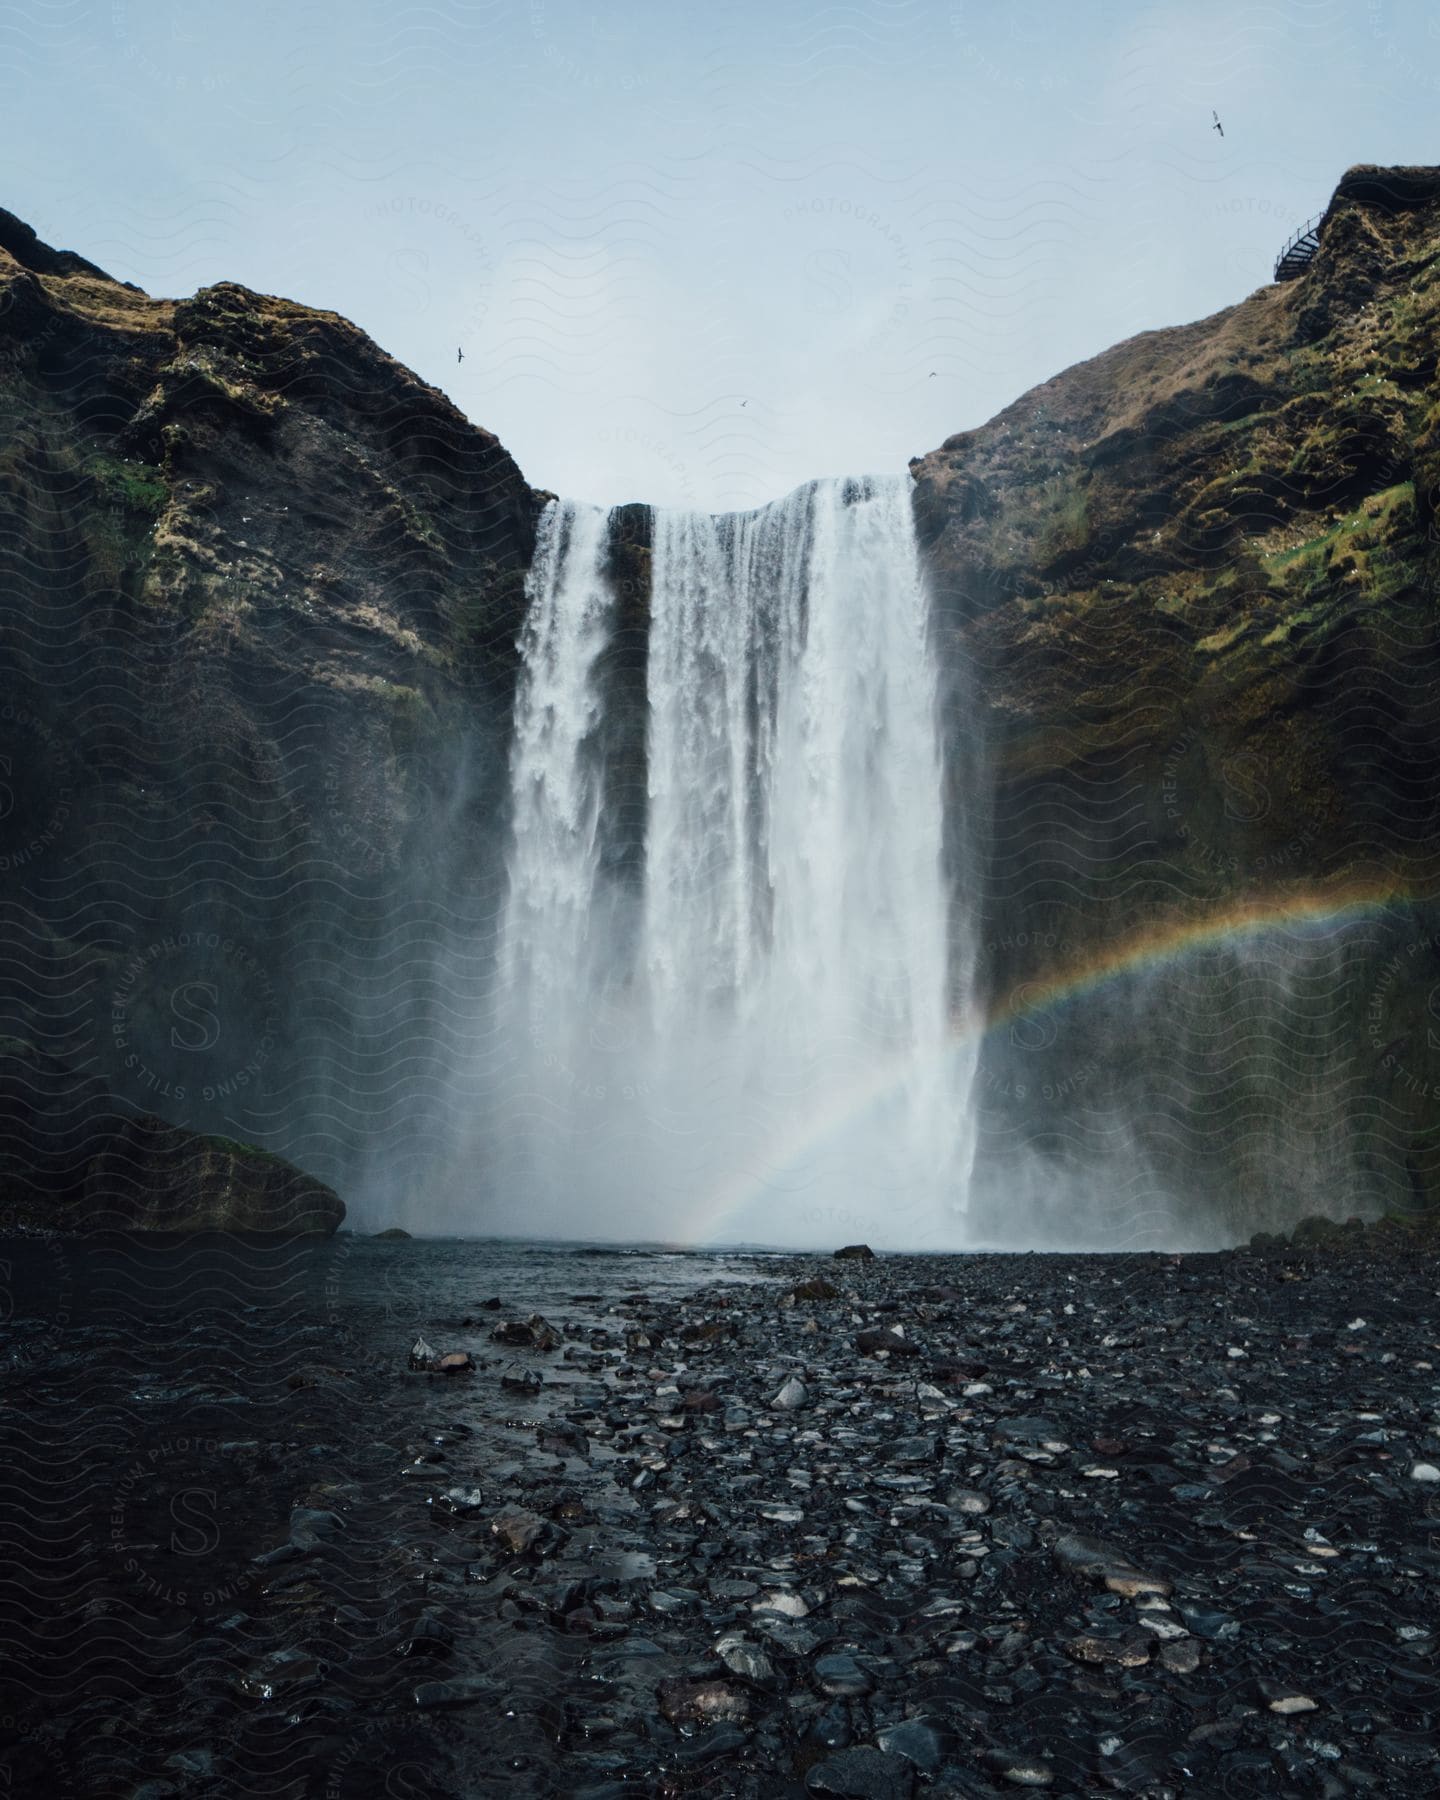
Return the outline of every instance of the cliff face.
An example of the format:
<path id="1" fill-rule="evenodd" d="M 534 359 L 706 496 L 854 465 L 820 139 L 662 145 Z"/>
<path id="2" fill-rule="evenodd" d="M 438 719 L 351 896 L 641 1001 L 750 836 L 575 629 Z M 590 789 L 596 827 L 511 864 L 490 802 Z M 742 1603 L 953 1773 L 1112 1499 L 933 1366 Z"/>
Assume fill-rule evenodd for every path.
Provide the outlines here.
<path id="1" fill-rule="evenodd" d="M 1440 531 L 1440 170 L 1360 169 L 1341 180 L 1309 271 L 1197 324 L 1143 335 L 1059 376 L 912 465 L 947 651 L 983 724 L 991 847 L 983 874 L 981 960 L 996 1015 L 980 1068 L 990 1153 L 1040 1143 L 1039 1189 L 1066 1164 L 1105 1162 L 1134 1188 L 1119 1213 L 1153 1203 L 1162 1165 L 1234 1200 L 1231 1224 L 1275 1222 L 1352 1192 L 1363 1207 L 1438 1196 L 1440 918 L 1426 900 L 1440 892 Z M 951 726 L 955 741 L 973 737 L 968 713 Z"/>
<path id="2" fill-rule="evenodd" d="M 980 1231 L 1117 1241 L 1162 1210 L 1212 1239 L 1299 1217 L 1440 1200 L 1440 698 L 1436 587 L 1440 571 L 1440 171 L 1358 169 L 1341 181 L 1307 274 L 1188 327 L 1147 334 L 1068 371 L 912 466 L 947 680 L 953 870 L 984 993 Z M 0 1032 L 171 1124 L 265 1144 L 347 1193 L 377 1171 L 387 1192 L 425 1184 L 430 1154 L 492 1068 L 482 1006 L 503 863 L 508 738 L 526 574 L 539 502 L 501 446 L 338 317 L 222 284 L 181 303 L 152 299 L 0 218 Z M 642 846 L 649 513 L 617 511 L 610 560 L 623 628 L 605 662 L 605 755 L 627 867 Z"/>
<path id="3" fill-rule="evenodd" d="M 334 1183 L 353 1177 L 370 1148 L 421 1163 L 468 1025 L 466 983 L 481 981 L 462 949 L 480 940 L 495 887 L 516 645 L 537 500 L 502 447 L 340 317 L 221 284 L 180 303 L 150 298 L 0 214 L 0 1025 L 171 1122 L 268 1143 Z"/>

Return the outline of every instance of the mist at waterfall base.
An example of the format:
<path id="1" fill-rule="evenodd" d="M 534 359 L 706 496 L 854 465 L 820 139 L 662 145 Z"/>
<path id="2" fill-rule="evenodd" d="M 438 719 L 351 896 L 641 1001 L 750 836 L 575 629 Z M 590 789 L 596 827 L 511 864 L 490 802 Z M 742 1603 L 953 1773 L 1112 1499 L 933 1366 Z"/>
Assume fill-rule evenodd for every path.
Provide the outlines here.
<path id="1" fill-rule="evenodd" d="M 466 1236 L 826 1249 L 857 1239 L 890 1249 L 1213 1249 L 1315 1212 L 1379 1214 L 1403 1182 L 1390 1126 L 1368 1099 L 1360 1059 L 1363 936 L 1286 929 L 1135 968 L 1071 1004 L 986 1024 L 980 939 L 988 782 L 954 643 L 939 654 L 914 534 L 908 478 L 819 481 L 750 514 L 652 513 L 646 579 L 617 556 L 618 514 L 565 500 L 547 506 L 531 571 L 510 751 L 511 815 L 485 957 L 493 967 L 474 1017 L 470 966 L 452 983 L 460 1046 L 424 1173 L 398 1184 L 382 1159 L 353 1198 L 356 1220 Z"/>
<path id="2" fill-rule="evenodd" d="M 507 751 L 473 744 L 459 762 L 419 886 L 435 896 L 400 913 L 349 1056 L 316 1057 L 334 1092 L 294 1156 L 337 1142 L 337 1179 L 355 1229 L 592 1242 L 829 1249 L 859 1239 L 881 1249 L 1216 1249 L 1317 1213 L 1370 1217 L 1410 1202 L 1407 1122 L 1374 1094 L 1374 971 L 1402 964 L 1414 923 L 1388 909 L 1267 923 L 1261 931 L 1124 958 L 1102 979 L 1051 980 L 1039 1008 L 1009 1008 L 994 954 L 1044 916 L 994 872 L 1026 874 L 998 828 L 962 642 L 931 619 L 905 476 L 818 482 L 751 514 L 648 513 L 638 551 L 634 510 L 553 501 L 539 524 Z M 466 792 L 495 770 L 508 753 L 509 815 L 483 843 L 466 830 Z M 350 1099 L 362 1048 L 374 1072 L 362 1106 Z M 364 1002 L 364 944 L 352 984 Z M 1062 953 L 1058 977 L 1086 966 Z"/>
<path id="3" fill-rule="evenodd" d="M 1050 1003 L 1014 1013 L 986 1032 L 974 1093 L 979 1139 L 966 1221 L 974 1244 L 995 1249 L 1205 1251 L 1242 1243 L 1257 1231 L 1286 1232 L 1308 1214 L 1371 1219 L 1407 1203 L 1406 1133 L 1370 1085 L 1363 1013 L 1381 940 L 1408 941 L 1402 919 L 1304 923 L 1279 919 L 1261 930 L 1146 959 Z"/>
<path id="4" fill-rule="evenodd" d="M 607 658 L 623 625 L 609 566 L 611 527 L 603 509 L 558 501 L 544 515 L 532 578 L 512 755 L 513 836 L 497 953 L 494 1041 L 499 1067 L 473 1144 L 486 1166 L 484 1212 L 469 1227 L 591 1239 L 824 1246 L 863 1236 L 896 1248 L 946 1248 L 960 1242 L 973 1146 L 974 1046 L 953 1040 L 950 1004 L 969 979 L 964 932 L 956 934 L 944 871 L 943 781 L 935 664 L 905 476 L 816 482 L 757 512 L 723 516 L 660 511 L 653 514 L 643 756 L 624 760 L 607 739 Z"/>

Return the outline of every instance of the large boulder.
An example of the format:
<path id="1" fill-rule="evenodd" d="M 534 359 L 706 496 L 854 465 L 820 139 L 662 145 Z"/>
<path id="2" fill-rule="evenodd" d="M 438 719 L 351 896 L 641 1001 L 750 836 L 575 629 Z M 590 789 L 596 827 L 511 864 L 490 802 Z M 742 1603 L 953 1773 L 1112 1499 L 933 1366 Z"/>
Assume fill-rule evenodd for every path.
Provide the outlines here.
<path id="1" fill-rule="evenodd" d="M 23 1039 L 0 1036 L 0 1205 L 9 1210 L 32 1201 L 48 1204 L 77 1197 L 87 1167 L 100 1150 L 115 1122 L 106 1090 L 100 1082 L 73 1069 Z"/>
<path id="2" fill-rule="evenodd" d="M 333 1190 L 271 1153 L 225 1139 L 193 1133 L 150 1115 L 124 1121 L 87 1170 L 83 1202 L 86 1228 L 185 1233 L 219 1231 L 276 1234 L 332 1234 L 344 1218 L 345 1206 Z"/>
<path id="3" fill-rule="evenodd" d="M 25 1041 L 0 1038 L 0 1232 L 53 1232 L 74 1236 L 103 1231 L 333 1234 L 345 1216 L 344 1204 L 332 1189 L 269 1152 L 167 1123 L 150 1115 L 125 1115 L 100 1082 Z"/>

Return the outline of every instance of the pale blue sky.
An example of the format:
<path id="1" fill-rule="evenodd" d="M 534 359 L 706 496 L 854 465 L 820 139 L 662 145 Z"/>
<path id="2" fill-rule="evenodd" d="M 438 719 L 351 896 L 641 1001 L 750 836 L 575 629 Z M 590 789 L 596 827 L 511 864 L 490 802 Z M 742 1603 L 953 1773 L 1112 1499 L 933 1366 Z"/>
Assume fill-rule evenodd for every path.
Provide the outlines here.
<path id="1" fill-rule="evenodd" d="M 343 312 L 504 439 L 533 483 L 599 502 L 636 498 L 714 508 L 753 505 L 816 475 L 893 467 L 987 417 L 1038 380 L 1137 331 L 1203 317 L 1266 282 L 1278 247 L 1353 161 L 1440 162 L 1440 10 L 1416 0 L 1272 0 L 1267 4 L 1065 4 L 1063 0 L 856 0 L 856 4 L 563 4 L 558 0 L 442 0 L 422 6 L 285 0 L 15 0 L 0 12 L 0 200 L 42 234 L 156 293 L 180 295 L 225 278 Z"/>

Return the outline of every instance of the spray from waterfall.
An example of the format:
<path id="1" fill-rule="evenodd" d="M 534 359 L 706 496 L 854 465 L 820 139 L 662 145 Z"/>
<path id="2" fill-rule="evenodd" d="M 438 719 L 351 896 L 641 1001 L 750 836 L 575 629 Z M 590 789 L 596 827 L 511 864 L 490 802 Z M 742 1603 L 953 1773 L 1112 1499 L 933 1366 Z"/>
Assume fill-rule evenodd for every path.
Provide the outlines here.
<path id="1" fill-rule="evenodd" d="M 950 1001 L 969 976 L 945 878 L 936 677 L 906 477 L 819 481 L 758 512 L 721 516 L 658 511 L 653 518 L 643 871 L 637 882 L 608 870 L 601 659 L 615 624 L 606 578 L 607 520 L 599 510 L 555 502 L 547 511 L 531 585 L 512 761 L 514 835 L 499 955 L 499 1028 L 509 1071 L 494 1124 L 502 1227 L 579 1237 L 824 1244 L 852 1234 L 892 1246 L 945 1247 L 960 1243 L 971 1157 L 974 1051 L 951 1041 Z"/>

